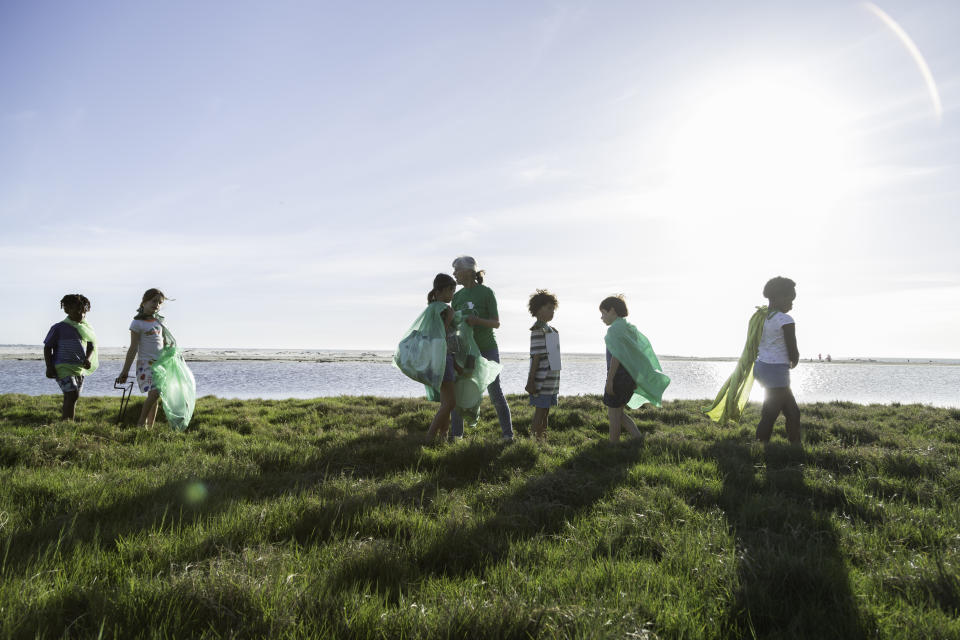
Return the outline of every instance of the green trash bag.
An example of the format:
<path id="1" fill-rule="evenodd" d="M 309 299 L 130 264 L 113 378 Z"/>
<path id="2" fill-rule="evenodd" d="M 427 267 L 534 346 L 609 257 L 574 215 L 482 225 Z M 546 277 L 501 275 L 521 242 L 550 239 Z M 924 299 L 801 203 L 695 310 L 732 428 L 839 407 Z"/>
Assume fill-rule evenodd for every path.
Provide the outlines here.
<path id="1" fill-rule="evenodd" d="M 423 384 L 429 388 L 439 389 L 445 371 L 447 347 L 444 322 L 441 313 L 450 307 L 444 302 L 431 302 L 406 332 L 400 342 L 392 362 L 395 367 L 412 379 Z"/>
<path id="2" fill-rule="evenodd" d="M 606 347 L 627 371 L 635 382 L 636 388 L 627 406 L 634 409 L 648 402 L 660 408 L 663 394 L 671 379 L 663 373 L 658 359 L 648 339 L 633 325 L 622 318 L 618 318 L 609 327 L 605 337 Z"/>
<path id="3" fill-rule="evenodd" d="M 441 313 L 450 307 L 442 302 L 432 302 L 414 322 L 403 337 L 393 358 L 393 365 L 409 377 L 425 385 L 427 400 L 438 402 L 445 369 L 448 348 L 452 348 L 457 370 L 455 389 L 457 409 L 468 425 L 475 426 L 479 417 L 479 409 L 483 391 L 501 373 L 502 365 L 482 357 L 473 335 L 473 328 L 464 321 L 465 316 L 460 312 L 454 313 L 455 338 L 448 347 L 445 327 Z"/>
<path id="4" fill-rule="evenodd" d="M 757 356 L 761 337 L 768 310 L 766 306 L 759 306 L 749 320 L 747 338 L 743 351 L 733 372 L 720 389 L 712 406 L 704 409 L 705 414 L 716 422 L 723 426 L 731 422 L 739 423 L 743 410 L 749 399 L 751 389 L 754 381 L 753 370 Z"/>
<path id="5" fill-rule="evenodd" d="M 457 347 L 454 357 L 460 370 L 455 383 L 456 403 L 457 410 L 467 426 L 475 427 L 479 419 L 479 410 L 484 390 L 499 376 L 502 370 L 502 364 L 486 359 L 481 355 L 473 334 L 473 327 L 466 323 L 465 316 L 460 312 L 456 312 L 455 319 L 457 330 Z"/>
<path id="6" fill-rule="evenodd" d="M 151 365 L 155 386 L 160 392 L 161 402 L 168 424 L 177 431 L 184 431 L 188 426 L 194 411 L 196 400 L 196 384 L 193 374 L 187 366 L 182 351 L 169 331 L 161 324 L 163 330 L 165 346 L 161 351 L 158 357 Z"/>

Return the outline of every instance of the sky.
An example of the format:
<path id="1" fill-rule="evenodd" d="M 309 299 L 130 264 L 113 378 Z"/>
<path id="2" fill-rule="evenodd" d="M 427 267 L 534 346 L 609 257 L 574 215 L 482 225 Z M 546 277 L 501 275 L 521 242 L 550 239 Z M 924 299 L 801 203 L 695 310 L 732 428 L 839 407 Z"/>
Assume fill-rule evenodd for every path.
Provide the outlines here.
<path id="1" fill-rule="evenodd" d="M 50 325 L 62 319 L 59 299 L 76 291 L 91 299 L 90 320 L 103 346 L 125 346 L 129 322 L 145 289 L 157 286 L 174 299 L 164 306 L 167 324 L 184 347 L 391 350 L 424 306 L 434 276 L 462 254 L 475 256 L 499 302 L 501 351 L 526 351 L 529 341 L 528 296 L 546 287 L 561 301 L 554 320 L 565 352 L 602 352 L 604 331 L 597 305 L 606 295 L 624 293 L 632 320 L 661 355 L 738 356 L 766 279 L 781 274 L 798 282 L 794 316 L 801 356 L 960 358 L 960 46 L 960 5 L 953 0 L 683 1 L 508 2 L 82 1 L 0 2 L 0 337 L 2 344 L 40 344 Z"/>

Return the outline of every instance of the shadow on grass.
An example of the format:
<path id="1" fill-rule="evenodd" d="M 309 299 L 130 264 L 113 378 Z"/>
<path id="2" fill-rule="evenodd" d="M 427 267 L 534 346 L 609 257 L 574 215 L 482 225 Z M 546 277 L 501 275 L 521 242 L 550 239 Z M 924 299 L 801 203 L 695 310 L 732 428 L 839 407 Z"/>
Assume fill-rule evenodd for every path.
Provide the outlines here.
<path id="1" fill-rule="evenodd" d="M 28 487 L 20 502 L 36 505 L 26 520 L 38 523 L 18 531 L 4 541 L 8 550 L 2 566 L 5 573 L 31 564 L 55 548 L 60 555 L 70 554 L 76 547 L 95 541 L 111 547 L 119 540 L 145 532 L 171 531 L 217 516 L 237 504 L 264 503 L 283 496 L 322 491 L 327 482 L 345 478 L 384 479 L 396 473 L 417 469 L 426 476 L 412 485 L 384 482 L 374 490 L 321 502 L 300 512 L 296 518 L 256 533 L 269 541 L 292 539 L 302 543 L 350 528 L 357 517 L 375 507 L 396 504 L 418 507 L 432 500 L 438 491 L 465 488 L 515 468 L 531 468 L 537 459 L 506 451 L 500 443 L 480 443 L 450 448 L 436 456 L 426 456 L 420 440 L 388 431 L 361 435 L 333 446 L 319 449 L 315 455 L 292 464 L 265 451 L 254 461 L 259 471 L 223 474 L 194 479 L 175 479 L 155 487 L 128 493 L 106 504 L 78 508 L 65 502 L 54 507 L 60 512 L 50 517 L 50 502 L 58 499 L 57 493 L 42 486 Z M 198 560 L 224 546 L 249 544 L 249 531 L 235 531 L 236 540 L 209 539 L 192 549 L 184 549 L 183 557 L 163 559 L 171 561 Z M 191 500 L 191 491 L 200 483 L 204 497 L 199 501 Z"/>
<path id="2" fill-rule="evenodd" d="M 366 541 L 346 555 L 327 577 L 326 586 L 332 597 L 338 592 L 350 592 L 354 589 L 368 590 L 394 602 L 410 584 L 419 582 L 429 574 L 451 577 L 479 575 L 508 558 L 512 546 L 523 540 L 563 532 L 569 521 L 591 508 L 614 488 L 625 480 L 631 467 L 638 461 L 642 445 L 635 443 L 619 446 L 600 441 L 583 447 L 572 457 L 555 470 L 528 480 L 510 494 L 496 500 L 494 514 L 481 520 L 448 521 L 440 539 L 416 550 L 384 539 Z M 521 626 L 501 637 L 535 637 L 540 623 L 526 619 Z M 498 460 L 524 457 L 520 447 L 512 447 L 505 450 Z M 423 487 L 427 494 L 420 497 L 425 502 L 435 496 L 435 488 Z M 379 535 L 389 537 L 392 532 L 381 531 Z"/>
<path id="3" fill-rule="evenodd" d="M 723 634 L 729 637 L 866 638 L 867 634 L 851 589 L 837 534 L 829 518 L 836 507 L 833 497 L 808 488 L 803 476 L 805 454 L 802 449 L 774 444 L 767 446 L 765 475 L 758 477 L 748 445 L 732 440 L 726 440 L 713 445 L 707 454 L 715 460 L 725 480 L 719 501 L 726 514 L 738 546 L 738 589 Z M 865 511 L 857 516 L 869 519 L 880 516 Z"/>
<path id="4" fill-rule="evenodd" d="M 135 637 L 147 630 L 163 629 L 159 637 L 209 637 L 211 630 L 217 630 L 213 637 L 246 638 L 271 638 L 271 621 L 265 618 L 262 604 L 238 587 L 229 584 L 212 594 L 200 585 L 181 584 L 164 590 L 132 598 L 125 594 L 118 599 L 111 594 L 75 585 L 69 585 L 61 591 L 45 599 L 11 629 L 5 629 L 12 637 L 75 638 L 113 638 L 118 628 L 127 630 L 125 637 Z"/>
<path id="5" fill-rule="evenodd" d="M 570 520 L 589 509 L 613 488 L 624 481 L 630 469 L 639 458 L 640 447 L 636 443 L 620 446 L 601 441 L 585 446 L 555 470 L 531 479 L 512 493 L 499 500 L 494 514 L 478 523 L 452 527 L 443 538 L 424 551 L 416 563 L 424 570 L 451 576 L 477 574 L 507 558 L 512 545 L 521 540 L 561 532 Z"/>

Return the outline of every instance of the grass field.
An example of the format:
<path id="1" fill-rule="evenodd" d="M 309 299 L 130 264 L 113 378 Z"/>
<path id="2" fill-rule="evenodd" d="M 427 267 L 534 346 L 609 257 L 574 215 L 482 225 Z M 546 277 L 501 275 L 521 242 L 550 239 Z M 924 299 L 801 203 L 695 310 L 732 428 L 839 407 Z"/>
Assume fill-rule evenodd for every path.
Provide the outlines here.
<path id="1" fill-rule="evenodd" d="M 492 407 L 485 403 L 481 425 L 461 443 L 424 446 L 420 439 L 436 407 L 424 401 L 373 397 L 274 401 L 199 400 L 194 422 L 185 434 L 116 425 L 117 398 L 81 398 L 77 424 L 58 421 L 60 397 L 0 395 L 0 638 L 116 637 L 545 638 L 960 638 L 960 409 L 839 403 L 802 406 L 804 447 L 787 446 L 780 422 L 767 449 L 751 441 L 758 408 L 751 405 L 741 428 L 720 429 L 700 415 L 700 402 L 678 401 L 632 413 L 645 437 L 618 445 L 607 443 L 605 412 L 597 397 L 564 398 L 552 414 L 547 444 L 501 444 Z M 521 396 L 510 397 L 518 437 L 527 433 L 532 411 Z M 140 410 L 136 399 L 127 414 L 131 423 Z"/>

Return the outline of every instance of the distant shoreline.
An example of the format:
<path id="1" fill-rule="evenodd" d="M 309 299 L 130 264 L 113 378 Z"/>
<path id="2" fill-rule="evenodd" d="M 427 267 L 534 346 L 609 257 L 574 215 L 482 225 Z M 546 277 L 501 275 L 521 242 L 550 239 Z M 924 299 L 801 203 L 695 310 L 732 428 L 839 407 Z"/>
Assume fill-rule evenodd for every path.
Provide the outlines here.
<path id="1" fill-rule="evenodd" d="M 332 363 L 352 362 L 387 363 L 391 361 L 393 352 L 382 350 L 324 350 L 184 348 L 186 360 L 196 362 L 216 362 L 239 361 Z M 808 364 L 840 365 L 848 364 L 960 366 L 960 359 L 930 358 L 880 358 L 847 357 L 834 359 L 830 362 L 807 358 L 801 359 L 801 363 Z M 30 345 L 0 345 L 0 360 L 42 361 L 43 357 L 42 347 Z M 739 358 L 730 356 L 690 356 L 660 355 L 660 360 L 667 361 L 734 362 Z M 100 350 L 100 359 L 106 361 L 123 361 L 127 347 L 105 347 Z M 564 353 L 564 358 L 576 360 L 603 360 L 604 353 Z M 526 352 L 505 352 L 501 355 L 505 361 L 526 361 L 529 357 Z"/>

